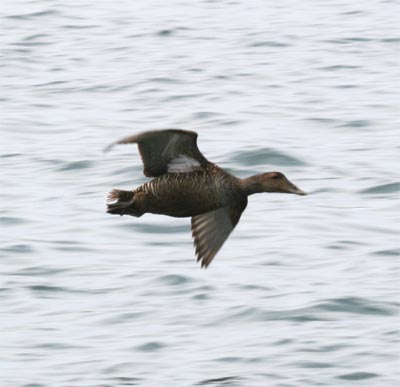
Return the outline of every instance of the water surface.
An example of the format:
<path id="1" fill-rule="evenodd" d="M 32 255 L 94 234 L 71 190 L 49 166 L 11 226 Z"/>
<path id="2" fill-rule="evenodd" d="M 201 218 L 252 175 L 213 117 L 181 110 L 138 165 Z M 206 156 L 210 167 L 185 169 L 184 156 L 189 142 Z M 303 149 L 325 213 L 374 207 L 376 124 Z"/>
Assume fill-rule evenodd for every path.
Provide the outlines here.
<path id="1" fill-rule="evenodd" d="M 399 52 L 398 4 L 392 1 L 270 2 L 208 1 L 190 2 L 174 1 L 120 2 L 21 0 L 8 3 L 1 11 L 0 44 L 1 166 L 2 174 L 0 219 L 1 321 L 0 385 L 22 387 L 183 386 L 372 386 L 399 386 L 399 336 L 399 119 L 398 110 Z M 195 263 L 188 220 L 147 215 L 139 219 L 106 215 L 105 196 L 111 188 L 131 189 L 145 182 L 136 146 L 120 146 L 104 156 L 102 148 L 121 137 L 144 130 L 172 127 L 188 128 L 199 132 L 199 145 L 206 157 L 242 177 L 267 170 L 281 170 L 310 196 L 269 194 L 253 196 L 238 226 L 207 271 Z"/>

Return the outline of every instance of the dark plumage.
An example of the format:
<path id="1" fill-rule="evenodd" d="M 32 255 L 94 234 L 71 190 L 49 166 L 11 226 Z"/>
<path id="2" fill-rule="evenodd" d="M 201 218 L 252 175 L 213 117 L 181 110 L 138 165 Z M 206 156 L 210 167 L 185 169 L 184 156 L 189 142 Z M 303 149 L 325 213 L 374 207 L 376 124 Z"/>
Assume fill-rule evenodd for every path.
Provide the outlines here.
<path id="1" fill-rule="evenodd" d="M 238 222 L 242 213 L 247 205 L 247 197 L 252 194 L 263 192 L 278 192 L 302 195 L 307 194 L 292 183 L 280 172 L 271 172 L 257 175 L 244 179 L 237 178 L 206 159 L 197 147 L 197 132 L 170 129 L 169 130 L 151 131 L 128 137 L 110 145 L 106 150 L 117 144 L 137 143 L 144 166 L 144 175 L 153 179 L 132 191 L 112 190 L 108 196 L 109 202 L 107 212 L 111 214 L 128 215 L 139 217 L 146 213 L 162 214 L 177 217 L 190 217 L 197 258 L 203 268 L 208 266 Z"/>

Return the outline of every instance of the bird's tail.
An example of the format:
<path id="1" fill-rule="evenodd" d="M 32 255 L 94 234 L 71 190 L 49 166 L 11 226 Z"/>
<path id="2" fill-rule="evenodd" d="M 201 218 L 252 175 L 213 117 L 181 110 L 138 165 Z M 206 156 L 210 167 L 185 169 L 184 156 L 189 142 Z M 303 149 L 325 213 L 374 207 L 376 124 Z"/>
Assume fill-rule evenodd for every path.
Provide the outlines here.
<path id="1" fill-rule="evenodd" d="M 135 208 L 135 191 L 128 191 L 113 189 L 108 195 L 107 202 L 108 200 L 107 209 L 107 213 L 114 214 L 125 215 L 129 215 L 139 217 L 143 214 L 139 209 Z"/>

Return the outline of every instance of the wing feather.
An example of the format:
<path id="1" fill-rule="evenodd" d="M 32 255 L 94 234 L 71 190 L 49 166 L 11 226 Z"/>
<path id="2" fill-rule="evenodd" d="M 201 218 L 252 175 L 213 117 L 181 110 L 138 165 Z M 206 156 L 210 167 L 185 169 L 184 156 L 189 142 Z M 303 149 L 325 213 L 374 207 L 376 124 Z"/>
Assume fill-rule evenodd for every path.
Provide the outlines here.
<path id="1" fill-rule="evenodd" d="M 165 130 L 145 132 L 124 138 L 112 144 L 104 150 L 107 151 L 117 144 L 124 144 L 137 143 L 144 167 L 143 172 L 145 176 L 154 177 L 170 172 L 189 172 L 203 168 L 209 163 L 197 147 L 197 132 L 174 129 L 167 129 Z"/>
<path id="2" fill-rule="evenodd" d="M 218 252 L 237 224 L 247 204 L 247 200 L 242 202 L 238 206 L 224 207 L 204 214 L 193 216 L 191 220 L 192 234 L 194 239 L 195 249 L 197 257 L 197 261 L 200 261 L 202 267 L 207 267 Z"/>

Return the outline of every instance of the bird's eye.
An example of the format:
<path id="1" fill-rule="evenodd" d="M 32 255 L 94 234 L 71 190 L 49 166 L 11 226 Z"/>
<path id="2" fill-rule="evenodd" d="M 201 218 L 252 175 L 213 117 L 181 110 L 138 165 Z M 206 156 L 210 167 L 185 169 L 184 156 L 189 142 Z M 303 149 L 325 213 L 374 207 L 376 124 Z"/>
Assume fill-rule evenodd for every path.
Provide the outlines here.
<path id="1" fill-rule="evenodd" d="M 278 179 L 280 176 L 278 174 L 274 174 L 273 177 L 273 179 Z"/>

